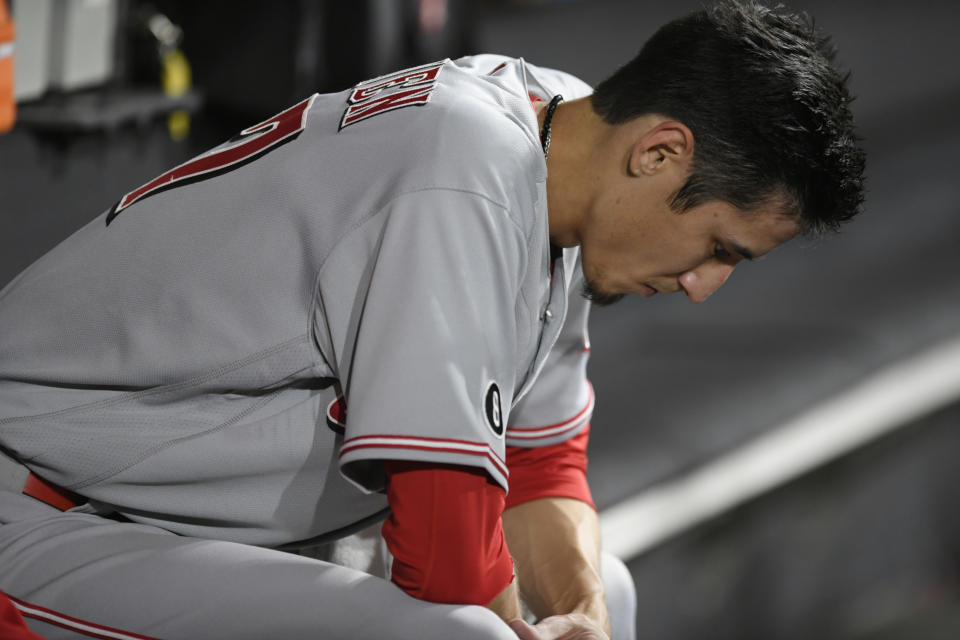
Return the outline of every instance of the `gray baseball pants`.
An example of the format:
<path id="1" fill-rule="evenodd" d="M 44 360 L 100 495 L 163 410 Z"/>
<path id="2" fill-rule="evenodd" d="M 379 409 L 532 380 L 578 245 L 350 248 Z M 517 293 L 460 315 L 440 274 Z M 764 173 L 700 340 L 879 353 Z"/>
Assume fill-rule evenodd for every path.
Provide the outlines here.
<path id="1" fill-rule="evenodd" d="M 362 639 L 456 640 L 489 639 L 515 640 L 516 636 L 496 615 L 484 607 L 433 604 L 414 599 L 385 579 L 354 569 L 309 557 L 235 543 L 178 536 L 156 527 L 123 522 L 84 512 L 82 507 L 64 513 L 26 496 L 0 490 L 0 590 L 14 597 L 32 630 L 47 638 L 161 638 L 169 640 Z M 632 579 L 622 562 L 605 554 L 602 568 L 615 640 L 634 640 L 635 595 Z"/>

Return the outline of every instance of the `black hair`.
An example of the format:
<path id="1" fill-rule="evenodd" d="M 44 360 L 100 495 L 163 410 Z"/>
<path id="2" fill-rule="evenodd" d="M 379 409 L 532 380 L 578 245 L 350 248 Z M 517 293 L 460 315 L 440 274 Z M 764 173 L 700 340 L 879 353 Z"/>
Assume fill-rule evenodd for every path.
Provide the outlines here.
<path id="1" fill-rule="evenodd" d="M 680 213 L 709 200 L 722 200 L 746 211 L 781 199 L 784 213 L 798 218 L 807 232 L 834 230 L 858 213 L 863 201 L 863 176 L 865 157 L 854 129 L 847 75 L 834 66 L 835 50 L 828 38 L 817 33 L 810 18 L 769 9 L 753 1 L 727 0 L 664 25 L 646 43 L 637 56 L 598 86 L 591 99 L 594 111 L 608 123 L 619 124 L 645 114 L 656 114 L 685 123 L 695 136 L 691 175 L 674 195 L 670 205 Z"/>

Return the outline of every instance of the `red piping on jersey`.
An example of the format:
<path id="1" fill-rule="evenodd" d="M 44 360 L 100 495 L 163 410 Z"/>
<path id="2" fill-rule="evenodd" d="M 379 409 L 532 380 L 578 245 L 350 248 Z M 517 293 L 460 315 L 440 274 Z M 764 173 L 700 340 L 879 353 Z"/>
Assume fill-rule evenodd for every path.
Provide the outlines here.
<path id="1" fill-rule="evenodd" d="M 592 385 L 588 381 L 588 399 L 586 405 L 576 414 L 567 420 L 546 426 L 525 428 L 523 427 L 507 429 L 506 436 L 514 440 L 527 440 L 540 439 L 560 435 L 575 429 L 588 420 L 593 410 L 595 398 Z"/>
<path id="2" fill-rule="evenodd" d="M 482 456 L 486 455 L 497 467 L 499 471 L 505 475 L 507 474 L 507 470 L 499 465 L 490 455 L 483 452 L 474 452 L 462 449 L 435 447 L 423 447 L 395 444 L 361 444 L 350 447 L 349 451 L 372 448 L 375 449 L 399 449 L 438 452 L 458 453 L 477 456 Z M 347 452 L 342 450 L 341 455 Z"/>
<path id="3" fill-rule="evenodd" d="M 241 139 L 229 146 L 191 159 L 155 178 L 149 182 L 124 195 L 116 205 L 106 219 L 107 226 L 123 210 L 136 202 L 161 189 L 175 185 L 189 179 L 218 171 L 240 163 L 258 154 L 268 151 L 291 137 L 296 136 L 305 129 L 308 113 L 313 104 L 317 94 L 306 99 L 263 122 L 248 128 L 240 132 Z"/>
<path id="4" fill-rule="evenodd" d="M 406 449 L 424 451 L 432 451 L 458 453 L 476 456 L 485 456 L 489 459 L 505 478 L 509 475 L 505 461 L 501 459 L 488 444 L 480 442 L 473 442 L 461 440 L 393 435 L 366 435 L 353 438 L 344 442 L 339 454 L 340 458 L 354 450 L 374 448 L 391 449 Z M 413 443 L 393 442 L 366 442 L 372 440 L 382 440 L 398 441 L 407 440 Z M 419 445 L 415 442 L 424 443 Z"/>
<path id="5" fill-rule="evenodd" d="M 82 635 L 107 640 L 160 640 L 153 637 L 109 627 L 86 621 L 36 605 L 31 604 L 7 594 L 7 596 L 24 617 L 28 617 L 61 627 Z"/>

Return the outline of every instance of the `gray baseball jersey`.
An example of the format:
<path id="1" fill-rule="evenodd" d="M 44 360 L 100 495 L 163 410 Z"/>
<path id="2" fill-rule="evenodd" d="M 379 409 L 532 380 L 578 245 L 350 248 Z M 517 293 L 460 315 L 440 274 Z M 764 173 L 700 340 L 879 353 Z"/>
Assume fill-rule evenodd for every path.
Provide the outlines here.
<path id="1" fill-rule="evenodd" d="M 0 444 L 44 478 L 89 497 L 95 507 L 182 534 L 272 546 L 339 532 L 385 508 L 381 459 L 406 459 L 482 467 L 506 489 L 505 445 L 540 446 L 573 437 L 588 420 L 593 396 L 585 377 L 587 303 L 577 295 L 581 276 L 576 249 L 552 255 L 548 237 L 544 161 L 530 96 L 580 98 L 591 90 L 572 76 L 496 55 L 433 63 L 371 80 L 339 94 L 315 95 L 132 192 L 21 274 L 0 293 Z"/>

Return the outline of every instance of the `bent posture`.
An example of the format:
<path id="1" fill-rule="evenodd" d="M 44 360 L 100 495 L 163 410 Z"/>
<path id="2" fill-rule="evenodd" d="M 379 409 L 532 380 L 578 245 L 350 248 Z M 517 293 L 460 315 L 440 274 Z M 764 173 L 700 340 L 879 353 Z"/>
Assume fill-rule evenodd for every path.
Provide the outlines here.
<path id="1" fill-rule="evenodd" d="M 800 233 L 833 228 L 853 216 L 860 204 L 863 157 L 854 137 L 846 87 L 827 43 L 802 20 L 754 5 L 727 2 L 663 26 L 631 61 L 594 90 L 574 77 L 517 59 L 486 55 L 436 62 L 364 82 L 342 93 L 313 96 L 198 157 L 121 196 L 113 206 L 21 274 L 0 293 L 0 438 L 4 455 L 0 504 L 0 586 L 35 631 L 48 637 L 181 638 L 632 638 L 633 586 L 623 564 L 602 553 L 585 467 L 594 392 L 586 378 L 588 306 L 613 303 L 622 296 L 680 292 L 698 303 L 716 291 L 740 262 L 762 256 Z M 393 558 L 390 580 L 284 551 L 333 541 L 378 521 Z M 521 599 L 536 618 L 532 626 L 521 619 Z"/>

